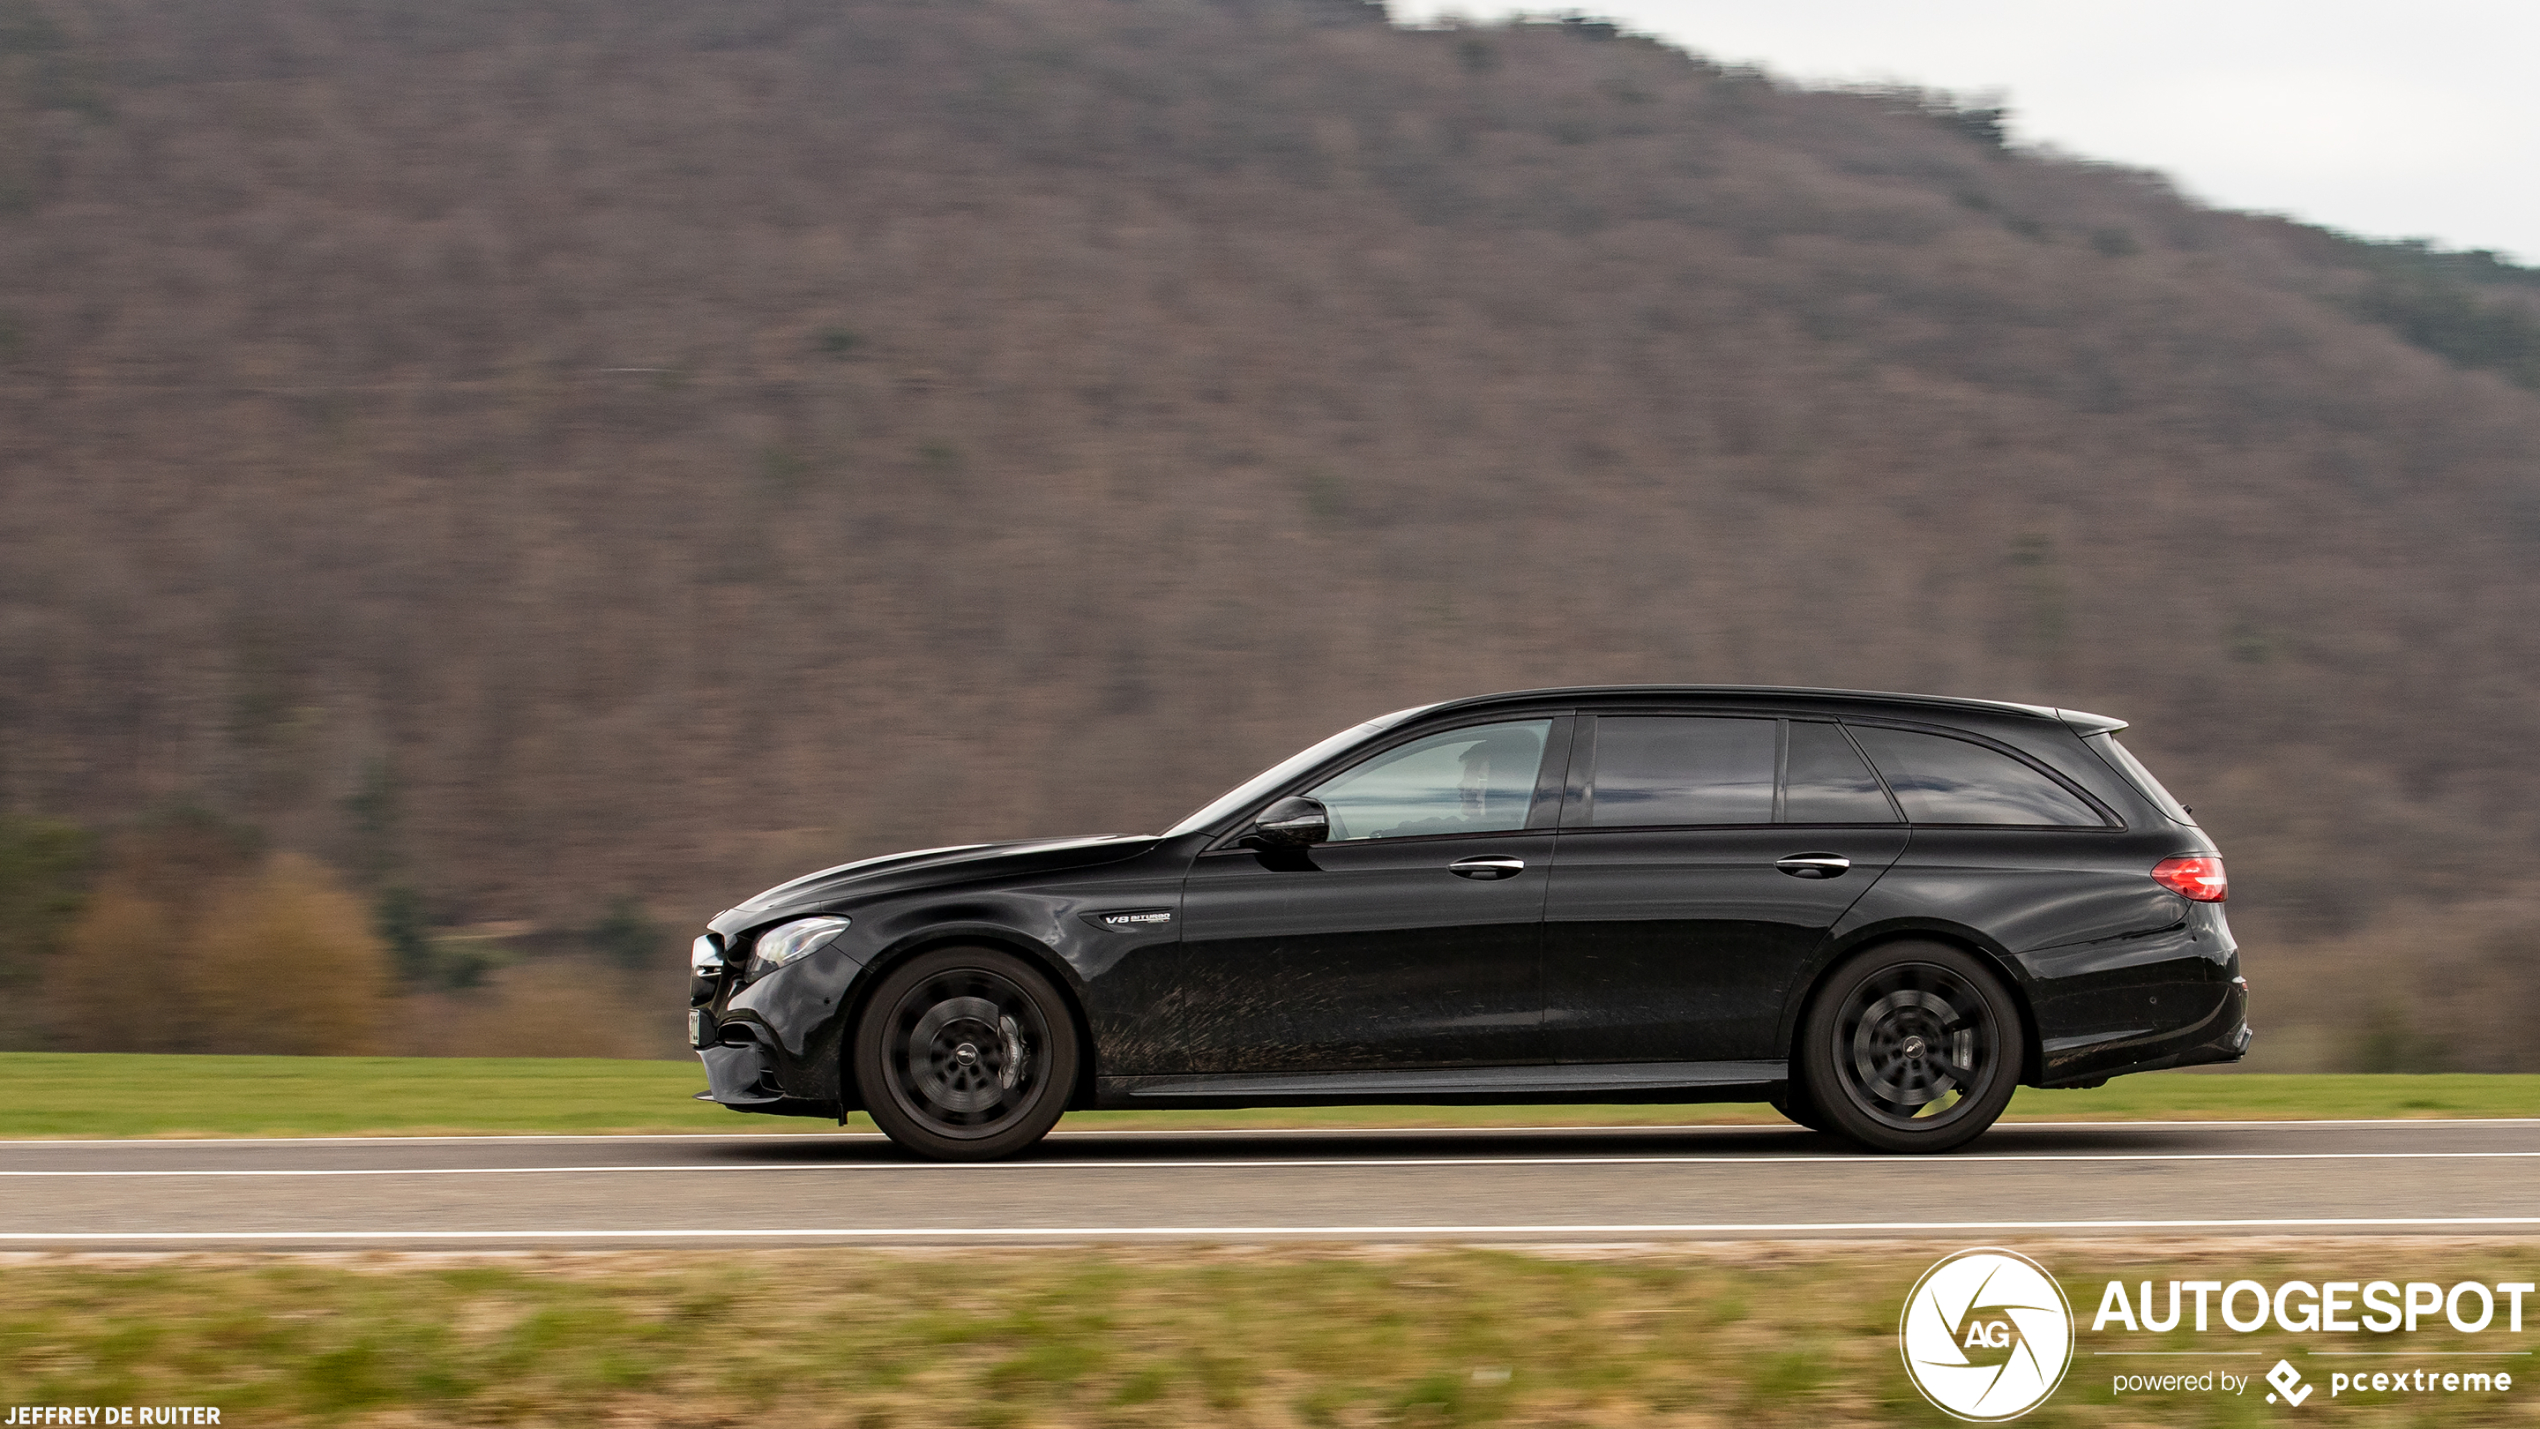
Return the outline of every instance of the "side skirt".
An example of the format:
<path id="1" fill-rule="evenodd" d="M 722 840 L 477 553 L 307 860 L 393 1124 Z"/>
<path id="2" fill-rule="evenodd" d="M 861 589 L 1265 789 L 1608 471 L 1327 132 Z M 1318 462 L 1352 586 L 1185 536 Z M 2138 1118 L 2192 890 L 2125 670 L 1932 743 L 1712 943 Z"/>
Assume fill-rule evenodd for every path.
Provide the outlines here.
<path id="1" fill-rule="evenodd" d="M 1255 1073 L 1097 1078 L 1097 1107 L 1230 1108 L 1252 1106 L 1380 1104 L 1470 1105 L 1587 1102 L 1764 1101 L 1788 1079 L 1787 1063 L 1771 1060 L 1608 1064 L 1568 1064 L 1315 1073 Z"/>

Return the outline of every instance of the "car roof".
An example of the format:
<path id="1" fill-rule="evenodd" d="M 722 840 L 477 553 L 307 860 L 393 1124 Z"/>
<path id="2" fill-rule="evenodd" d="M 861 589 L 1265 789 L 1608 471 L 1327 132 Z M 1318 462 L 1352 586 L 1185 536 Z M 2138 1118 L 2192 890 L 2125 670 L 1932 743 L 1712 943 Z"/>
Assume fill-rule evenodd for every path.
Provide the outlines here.
<path id="1" fill-rule="evenodd" d="M 1740 698 L 1819 701 L 1949 709 L 2063 722 L 2089 734 L 2124 729 L 2126 721 L 2081 711 L 2021 703 L 1922 694 L 1805 687 L 1740 685 L 1649 684 L 1541 688 L 1467 697 L 1432 704 L 1410 713 L 1414 717 L 1501 705 L 1576 699 L 1595 702 L 1633 699 Z"/>

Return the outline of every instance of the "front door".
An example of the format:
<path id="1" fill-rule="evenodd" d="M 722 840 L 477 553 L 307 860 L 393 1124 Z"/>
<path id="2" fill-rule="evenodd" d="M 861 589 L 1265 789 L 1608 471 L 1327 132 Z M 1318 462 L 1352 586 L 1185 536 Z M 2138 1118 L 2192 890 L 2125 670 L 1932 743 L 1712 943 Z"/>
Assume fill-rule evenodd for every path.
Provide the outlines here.
<path id="1" fill-rule="evenodd" d="M 1568 742 L 1551 736 L 1568 721 L 1545 718 L 1480 725 L 1419 737 L 1383 750 L 1305 793 L 1322 801 L 1332 818 L 1331 839 L 1301 850 L 1228 847 L 1200 855 L 1185 886 L 1176 1001 L 1194 1072 L 1314 1072 L 1539 1063 L 1550 1059 L 1541 1039 L 1541 934 L 1560 770 L 1543 773 L 1548 750 L 1557 764 Z"/>
<path id="2" fill-rule="evenodd" d="M 1581 1063 L 1774 1060 L 1787 1054 L 1775 1041 L 1780 1011 L 1832 926 L 1904 851 L 1909 835 L 1894 806 L 1838 724 L 1766 717 L 1610 715 L 1584 730 L 1546 909 L 1546 1030 L 1557 1061 Z"/>

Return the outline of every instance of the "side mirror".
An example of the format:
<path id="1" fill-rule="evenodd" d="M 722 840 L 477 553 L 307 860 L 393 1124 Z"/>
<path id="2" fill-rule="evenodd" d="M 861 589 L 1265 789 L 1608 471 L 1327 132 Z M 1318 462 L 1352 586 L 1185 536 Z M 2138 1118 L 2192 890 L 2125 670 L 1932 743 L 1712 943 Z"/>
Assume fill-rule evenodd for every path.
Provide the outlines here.
<path id="1" fill-rule="evenodd" d="M 1329 837 L 1329 818 L 1327 810 L 1318 800 L 1302 796 L 1290 796 L 1275 801 L 1256 818 L 1247 842 L 1256 841 L 1264 847 L 1297 848 L 1324 841 Z"/>

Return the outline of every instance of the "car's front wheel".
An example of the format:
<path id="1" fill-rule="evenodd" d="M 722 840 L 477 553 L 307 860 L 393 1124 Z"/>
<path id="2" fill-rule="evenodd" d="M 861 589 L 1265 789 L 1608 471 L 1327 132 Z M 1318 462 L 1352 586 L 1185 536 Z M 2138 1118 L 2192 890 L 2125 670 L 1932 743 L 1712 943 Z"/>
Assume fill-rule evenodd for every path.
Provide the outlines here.
<path id="1" fill-rule="evenodd" d="M 1833 1129 L 1827 1117 L 1815 1104 L 1803 1083 L 1796 1080 L 1786 1084 L 1779 1095 L 1771 1099 L 1770 1103 L 1776 1111 L 1797 1125 L 1816 1132 L 1825 1133 Z"/>
<path id="2" fill-rule="evenodd" d="M 852 1070 L 866 1110 L 893 1141 L 919 1155 L 938 1160 L 992 1160 L 1016 1154 L 1040 1140 L 1058 1121 L 1076 1076 L 1078 1049 L 1074 1025 L 1059 994 L 1041 974 L 1013 955 L 984 947 L 932 949 L 887 973 L 869 1000 L 854 1034 Z"/>
<path id="3" fill-rule="evenodd" d="M 1800 1055 L 1806 1097 L 1831 1130 L 1872 1149 L 1895 1152 L 1937 1152 L 1955 1148 L 1978 1136 L 1998 1118 L 2015 1091 L 2023 1050 L 2021 1025 L 2009 992 L 1998 977 L 1972 954 L 1948 944 L 1912 940 L 1876 946 L 1838 969 L 1821 989 L 1802 1028 Z"/>

